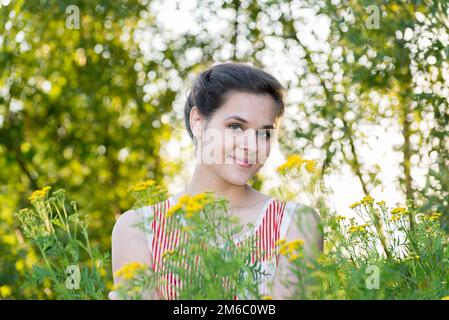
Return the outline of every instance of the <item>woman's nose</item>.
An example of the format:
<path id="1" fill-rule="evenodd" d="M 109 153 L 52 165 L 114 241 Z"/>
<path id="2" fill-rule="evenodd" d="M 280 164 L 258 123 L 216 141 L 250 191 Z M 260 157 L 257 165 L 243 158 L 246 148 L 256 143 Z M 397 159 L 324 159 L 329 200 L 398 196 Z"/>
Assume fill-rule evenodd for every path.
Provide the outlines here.
<path id="1" fill-rule="evenodd" d="M 245 157 L 246 155 L 251 161 L 251 159 L 255 160 L 255 156 L 257 151 L 257 134 L 255 130 L 253 129 L 247 129 L 241 137 L 241 140 L 239 145 L 240 149 L 244 149 L 245 153 Z"/>

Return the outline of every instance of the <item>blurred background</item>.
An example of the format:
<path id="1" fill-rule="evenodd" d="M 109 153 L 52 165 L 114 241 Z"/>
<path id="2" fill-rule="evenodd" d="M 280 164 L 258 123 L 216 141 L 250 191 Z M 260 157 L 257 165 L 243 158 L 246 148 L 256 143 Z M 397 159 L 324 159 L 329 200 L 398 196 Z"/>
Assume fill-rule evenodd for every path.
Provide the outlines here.
<path id="1" fill-rule="evenodd" d="M 53 298 L 50 290 L 21 289 L 20 285 L 25 275 L 39 259 L 34 249 L 28 246 L 12 213 L 29 205 L 28 198 L 33 190 L 49 185 L 67 190 L 68 197 L 78 203 L 78 210 L 91 216 L 90 230 L 93 243 L 100 251 L 110 251 L 111 230 L 118 216 L 131 207 L 134 200 L 127 191 L 130 186 L 144 179 L 155 179 L 171 192 L 179 192 L 189 178 L 193 167 L 192 144 L 184 128 L 183 108 L 187 92 L 198 73 L 216 63 L 234 61 L 260 67 L 277 77 L 287 90 L 287 105 L 279 144 L 258 176 L 250 183 L 258 189 L 267 192 L 280 184 L 275 169 L 291 153 L 319 161 L 329 193 L 327 207 L 340 214 L 348 214 L 348 206 L 367 194 L 392 206 L 414 198 L 424 210 L 438 210 L 448 222 L 449 158 L 449 1 L 326 1 L 229 0 L 225 1 L 184 0 L 180 1 L 136 0 L 120 1 L 54 1 L 40 0 L 26 1 L 0 0 L 0 299 Z"/>

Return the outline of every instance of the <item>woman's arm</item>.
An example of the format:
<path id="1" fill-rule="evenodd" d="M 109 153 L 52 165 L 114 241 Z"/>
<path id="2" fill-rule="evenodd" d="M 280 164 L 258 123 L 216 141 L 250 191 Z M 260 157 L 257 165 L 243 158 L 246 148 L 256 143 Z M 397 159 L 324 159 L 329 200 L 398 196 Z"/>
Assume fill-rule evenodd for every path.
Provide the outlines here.
<path id="1" fill-rule="evenodd" d="M 290 224 L 285 239 L 287 243 L 296 239 L 300 239 L 304 240 L 304 251 L 305 257 L 302 259 L 316 259 L 319 253 L 323 251 L 323 237 L 321 233 L 319 223 L 320 225 L 321 220 L 318 213 L 310 207 L 302 205 L 297 203 L 294 212 L 293 218 Z M 294 291 L 294 287 L 296 283 L 294 274 L 289 269 L 290 262 L 286 256 L 280 255 L 278 265 L 273 283 L 273 299 L 278 300 L 288 299 Z M 281 283 L 287 280 L 287 278 L 290 284 L 288 288 Z"/>
<path id="2" fill-rule="evenodd" d="M 112 265 L 114 276 L 114 284 L 116 285 L 122 281 L 121 277 L 116 277 L 115 273 L 123 266 L 132 262 L 140 262 L 148 266 L 151 266 L 152 262 L 151 254 L 146 237 L 145 233 L 141 226 L 143 222 L 143 216 L 138 211 L 130 210 L 120 216 L 113 229 L 112 236 Z M 155 289 L 154 289 L 149 292 L 145 292 L 143 296 L 146 299 L 158 299 L 157 293 Z M 115 291 L 114 290 L 110 295 L 110 299 L 119 299 Z"/>

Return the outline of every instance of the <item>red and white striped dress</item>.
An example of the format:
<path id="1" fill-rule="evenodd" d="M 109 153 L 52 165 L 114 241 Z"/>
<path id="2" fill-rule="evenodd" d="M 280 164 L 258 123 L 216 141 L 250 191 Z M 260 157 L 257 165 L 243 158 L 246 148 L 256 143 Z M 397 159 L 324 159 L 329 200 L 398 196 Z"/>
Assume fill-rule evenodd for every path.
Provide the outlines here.
<path id="1" fill-rule="evenodd" d="M 255 249 L 252 253 L 251 258 L 251 263 L 254 263 L 256 259 L 260 262 L 265 275 L 258 279 L 259 291 L 262 295 L 270 295 L 268 287 L 268 283 L 273 280 L 279 258 L 278 246 L 275 245 L 277 240 L 285 238 L 288 228 L 292 220 L 294 209 L 297 203 L 290 201 L 284 202 L 278 199 L 270 198 L 265 204 L 254 225 L 254 229 L 247 232 L 235 240 L 237 246 L 238 245 L 255 234 L 260 237 L 255 242 Z M 151 206 L 142 207 L 136 210 L 142 210 L 146 227 L 146 232 L 148 244 L 152 258 L 152 270 L 157 271 L 163 271 L 162 257 L 165 251 L 173 250 L 179 247 L 180 243 L 187 240 L 187 233 L 175 228 L 171 228 L 171 221 L 172 217 L 166 217 L 166 213 L 175 203 L 172 197 L 168 197 L 170 198 Z M 183 285 L 178 276 L 171 273 L 165 273 L 165 278 L 158 281 L 157 291 L 160 299 L 167 300 L 172 300 L 177 299 L 178 292 L 177 288 L 182 289 Z M 234 296 L 235 301 L 240 297 Z M 243 299 L 251 299 L 251 297 L 246 297 Z M 261 251 L 264 256 L 259 256 Z"/>

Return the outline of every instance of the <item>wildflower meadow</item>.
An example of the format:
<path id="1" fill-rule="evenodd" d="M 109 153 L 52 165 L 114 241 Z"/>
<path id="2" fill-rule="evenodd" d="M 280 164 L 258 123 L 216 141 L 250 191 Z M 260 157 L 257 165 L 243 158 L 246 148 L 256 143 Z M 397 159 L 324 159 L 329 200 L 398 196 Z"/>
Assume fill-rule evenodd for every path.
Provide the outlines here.
<path id="1" fill-rule="evenodd" d="M 237 220 L 228 214 L 227 201 L 223 198 L 215 198 L 213 192 L 181 197 L 178 203 L 167 212 L 167 217 L 175 217 L 176 222 L 173 226 L 189 234 L 190 240 L 178 250 L 168 250 L 163 253 L 163 260 L 167 267 L 161 271 L 154 271 L 142 263 L 134 262 L 123 267 L 115 273 L 125 280 L 116 287 L 107 287 L 110 282 L 105 271 L 108 266 L 109 252 L 100 252 L 91 246 L 88 229 L 89 215 L 82 216 L 77 212 L 76 203 L 67 201 L 64 189 L 53 191 L 49 186 L 31 193 L 29 207 L 16 212 L 15 216 L 30 246 L 37 247 L 42 264 L 35 264 L 27 275 L 23 287 L 41 288 L 57 299 L 105 299 L 110 289 L 117 291 L 122 299 L 146 299 L 145 293 L 156 288 L 157 281 L 170 273 L 189 283 L 180 293 L 179 299 L 232 299 L 236 293 L 252 299 L 273 299 L 269 296 L 262 296 L 257 287 L 258 262 L 248 263 L 251 245 L 237 246 L 232 239 L 243 229 Z M 304 251 L 305 239 L 297 239 L 288 242 L 281 238 L 276 244 L 280 254 L 288 257 L 289 265 L 295 276 L 295 281 L 283 283 L 295 289 L 290 299 L 446 299 L 449 294 L 448 278 L 449 274 L 449 237 L 440 225 L 441 213 L 434 211 L 422 212 L 412 200 L 400 207 L 390 207 L 382 200 L 378 201 L 367 195 L 349 207 L 355 215 L 347 216 L 329 212 L 322 214 L 321 228 L 325 242 L 324 251 L 315 259 L 308 258 Z M 314 184 L 320 182 L 315 160 L 306 160 L 298 155 L 292 155 L 277 169 L 287 179 L 309 180 L 310 193 L 317 189 Z M 152 180 L 139 182 L 129 190 L 137 198 L 135 208 L 146 207 L 161 201 L 165 191 Z"/>

